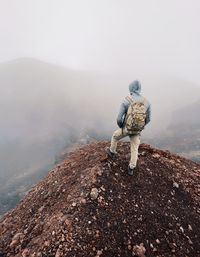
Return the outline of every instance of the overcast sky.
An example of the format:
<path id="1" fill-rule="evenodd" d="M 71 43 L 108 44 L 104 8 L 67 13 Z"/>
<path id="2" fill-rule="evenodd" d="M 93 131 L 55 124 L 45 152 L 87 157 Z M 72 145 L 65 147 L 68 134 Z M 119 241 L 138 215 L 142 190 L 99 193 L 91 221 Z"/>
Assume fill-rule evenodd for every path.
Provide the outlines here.
<path id="1" fill-rule="evenodd" d="M 92 0 L 0 0 L 0 63 L 17 58 L 26 57 L 31 57 L 77 69 L 130 72 L 135 71 L 139 74 L 143 73 L 155 75 L 173 76 L 193 82 L 200 83 L 200 74 L 199 70 L 200 64 L 200 0 Z"/>

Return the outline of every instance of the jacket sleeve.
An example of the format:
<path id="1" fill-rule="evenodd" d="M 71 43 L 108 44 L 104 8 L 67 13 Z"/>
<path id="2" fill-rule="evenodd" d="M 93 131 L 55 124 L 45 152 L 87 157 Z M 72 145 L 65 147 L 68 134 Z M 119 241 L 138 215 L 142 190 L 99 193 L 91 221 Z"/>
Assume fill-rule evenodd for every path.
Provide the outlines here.
<path id="1" fill-rule="evenodd" d="M 120 128 L 122 128 L 124 124 L 125 114 L 126 116 L 126 107 L 124 102 L 123 102 L 120 107 L 120 108 L 117 118 L 117 123 Z"/>
<path id="2" fill-rule="evenodd" d="M 146 116 L 146 126 L 151 120 L 151 106 L 150 103 L 148 109 L 147 107 Z"/>

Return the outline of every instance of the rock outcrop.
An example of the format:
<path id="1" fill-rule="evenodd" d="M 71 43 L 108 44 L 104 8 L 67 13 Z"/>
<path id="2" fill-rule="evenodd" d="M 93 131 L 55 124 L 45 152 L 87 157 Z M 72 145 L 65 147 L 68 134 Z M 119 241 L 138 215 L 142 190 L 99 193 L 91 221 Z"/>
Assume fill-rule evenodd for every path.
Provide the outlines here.
<path id="1" fill-rule="evenodd" d="M 0 257 L 22 257 L 56 257 L 69 256 L 120 257 L 132 256 L 145 257 L 143 256 L 176 257 L 196 257 L 200 256 L 200 165 L 171 153 L 158 150 L 144 144 L 140 145 L 138 167 L 133 177 L 127 176 L 127 167 L 130 156 L 129 143 L 119 143 L 117 159 L 109 159 L 105 153 L 108 142 L 100 142 L 85 146 L 69 154 L 65 160 L 54 168 L 44 179 L 29 191 L 23 200 L 0 220 Z"/>

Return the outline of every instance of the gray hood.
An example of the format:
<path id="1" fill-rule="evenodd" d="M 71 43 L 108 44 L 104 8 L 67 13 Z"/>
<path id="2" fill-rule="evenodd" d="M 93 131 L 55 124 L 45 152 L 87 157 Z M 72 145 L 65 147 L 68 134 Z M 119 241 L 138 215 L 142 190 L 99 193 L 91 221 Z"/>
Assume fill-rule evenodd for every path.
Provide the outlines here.
<path id="1" fill-rule="evenodd" d="M 140 94 L 141 90 L 141 85 L 139 81 L 137 80 L 133 81 L 129 86 L 129 90 L 131 94 L 133 93 Z"/>

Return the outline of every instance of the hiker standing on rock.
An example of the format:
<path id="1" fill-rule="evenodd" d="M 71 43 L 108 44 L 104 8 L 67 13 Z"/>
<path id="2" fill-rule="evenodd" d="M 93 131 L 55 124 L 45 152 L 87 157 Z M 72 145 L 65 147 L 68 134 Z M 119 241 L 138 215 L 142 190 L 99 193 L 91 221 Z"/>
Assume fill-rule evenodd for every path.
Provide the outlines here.
<path id="1" fill-rule="evenodd" d="M 120 107 L 120 110 L 117 119 L 117 123 L 119 127 L 113 134 L 111 141 L 111 147 L 106 149 L 107 154 L 112 158 L 116 155 L 117 144 L 119 140 L 127 136 L 131 137 L 130 138 L 131 148 L 131 159 L 128 168 L 128 174 L 132 176 L 136 167 L 138 156 L 138 149 L 140 144 L 140 140 L 141 132 L 144 128 L 150 121 L 151 115 L 151 107 L 149 102 L 140 94 L 141 90 L 141 85 L 139 81 L 135 80 L 129 86 L 130 95 L 125 98 Z"/>

